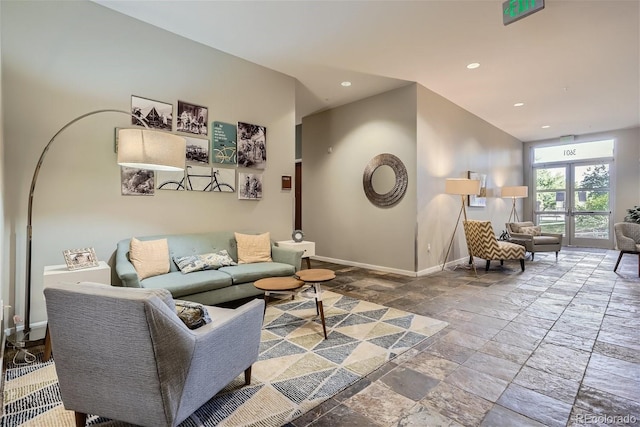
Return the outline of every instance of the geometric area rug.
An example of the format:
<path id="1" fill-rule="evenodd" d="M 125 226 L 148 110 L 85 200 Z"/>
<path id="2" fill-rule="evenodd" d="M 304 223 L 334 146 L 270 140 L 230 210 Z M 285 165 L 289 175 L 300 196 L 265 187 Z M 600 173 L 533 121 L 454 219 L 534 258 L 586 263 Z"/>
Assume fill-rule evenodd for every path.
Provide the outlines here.
<path id="1" fill-rule="evenodd" d="M 310 410 L 396 357 L 447 326 L 446 322 L 360 300 L 324 290 L 322 294 L 328 338 L 325 341 L 313 296 L 298 296 L 294 299 L 270 303 L 266 311 L 258 361 L 252 365 L 252 383 L 245 387 L 242 374 L 182 423 L 180 427 L 213 426 L 243 426 L 278 427 Z M 3 396 L 4 410 L 0 425 L 5 426 L 74 426 L 74 412 L 64 410 L 61 402 L 53 358 L 43 363 L 39 353 L 37 362 L 24 366 L 16 366 L 9 362 L 6 370 Z M 105 427 L 126 426 L 127 424 L 95 416 L 89 416 L 87 425 Z"/>

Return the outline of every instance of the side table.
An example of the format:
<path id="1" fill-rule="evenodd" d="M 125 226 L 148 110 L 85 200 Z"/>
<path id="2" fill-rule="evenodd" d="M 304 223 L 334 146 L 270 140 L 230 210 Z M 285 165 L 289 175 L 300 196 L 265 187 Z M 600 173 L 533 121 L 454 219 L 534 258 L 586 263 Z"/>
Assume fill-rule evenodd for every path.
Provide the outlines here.
<path id="1" fill-rule="evenodd" d="M 72 283 L 87 282 L 102 283 L 107 285 L 111 285 L 111 270 L 108 264 L 104 261 L 99 261 L 99 266 L 75 270 L 69 270 L 66 264 L 59 265 L 45 266 L 43 276 L 43 288 L 56 283 L 65 283 L 74 282 Z M 49 360 L 52 351 L 49 331 L 47 326 L 45 337 L 45 347 L 43 357 L 44 362 Z"/>
<path id="2" fill-rule="evenodd" d="M 334 271 L 327 269 L 308 269 L 296 272 L 294 277 L 312 286 L 315 291 L 316 307 L 321 317 L 325 339 L 327 339 L 326 327 L 322 299 L 322 291 L 321 284 L 328 281 L 333 280 L 336 276 Z"/>
<path id="3" fill-rule="evenodd" d="M 277 241 L 278 246 L 285 248 L 304 251 L 301 259 L 306 259 L 307 268 L 310 269 L 310 257 L 315 255 L 315 242 L 307 241 L 296 242 L 292 240 L 285 241 Z"/>

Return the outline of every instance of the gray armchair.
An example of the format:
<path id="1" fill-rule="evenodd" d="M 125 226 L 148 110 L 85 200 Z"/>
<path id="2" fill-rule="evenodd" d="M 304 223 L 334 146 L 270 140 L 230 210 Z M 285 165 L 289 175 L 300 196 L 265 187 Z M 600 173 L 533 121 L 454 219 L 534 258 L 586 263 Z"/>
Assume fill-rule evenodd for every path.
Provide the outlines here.
<path id="1" fill-rule="evenodd" d="M 526 251 L 530 252 L 533 262 L 536 252 L 554 252 L 557 260 L 559 251 L 561 250 L 563 235 L 561 234 L 541 232 L 535 235 L 524 232 L 536 227 L 533 222 L 527 221 L 525 222 L 506 223 L 506 228 L 512 242 L 521 244 L 525 247 Z"/>
<path id="2" fill-rule="evenodd" d="M 123 288 L 91 283 L 53 285 L 44 289 L 51 340 L 62 400 L 66 409 L 76 411 L 76 426 L 85 426 L 87 414 L 97 415 L 142 426 L 175 426 L 188 417 L 234 379 L 244 372 L 245 384 L 249 384 L 252 364 L 257 360 L 263 317 L 264 301 L 254 300 L 234 310 L 207 306 L 212 322 L 193 330 L 188 329 L 177 315 L 171 293 L 162 289 Z"/>
<path id="3" fill-rule="evenodd" d="M 638 273 L 640 277 L 640 224 L 628 222 L 614 223 L 614 229 L 617 247 L 620 251 L 620 253 L 614 268 L 614 272 L 617 270 L 623 254 L 634 254 L 638 255 Z"/>

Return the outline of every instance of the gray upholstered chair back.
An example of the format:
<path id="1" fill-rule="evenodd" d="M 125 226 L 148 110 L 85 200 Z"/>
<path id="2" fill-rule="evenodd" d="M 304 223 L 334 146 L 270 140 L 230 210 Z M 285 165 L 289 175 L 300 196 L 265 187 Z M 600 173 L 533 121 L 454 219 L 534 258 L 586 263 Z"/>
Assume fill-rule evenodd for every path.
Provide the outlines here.
<path id="1" fill-rule="evenodd" d="M 235 310 L 209 307 L 210 312 L 216 310 L 213 322 L 193 331 L 188 329 L 176 314 L 173 300 L 167 290 L 116 287 L 92 283 L 56 284 L 44 290 L 54 359 L 63 403 L 66 409 L 82 414 L 92 414 L 139 425 L 154 426 L 174 426 L 186 418 L 253 363 L 257 359 L 264 306 L 262 300 L 255 300 Z"/>

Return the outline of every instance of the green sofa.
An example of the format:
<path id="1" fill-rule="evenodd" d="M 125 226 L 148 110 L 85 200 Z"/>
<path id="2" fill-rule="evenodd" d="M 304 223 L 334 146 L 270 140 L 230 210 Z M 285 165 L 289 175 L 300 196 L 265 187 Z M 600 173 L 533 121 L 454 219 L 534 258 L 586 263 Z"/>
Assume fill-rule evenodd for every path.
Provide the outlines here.
<path id="1" fill-rule="evenodd" d="M 254 287 L 253 283 L 260 278 L 290 276 L 300 269 L 303 251 L 296 251 L 279 247 L 271 241 L 271 256 L 274 262 L 262 262 L 222 267 L 216 270 L 195 271 L 184 275 L 172 260 L 177 257 L 215 252 L 225 249 L 234 261 L 238 260 L 236 242 L 234 232 L 219 231 L 203 233 L 147 236 L 135 237 L 142 241 L 167 239 L 170 259 L 170 272 L 141 280 L 129 258 L 130 239 L 121 240 L 117 245 L 115 264 L 115 270 L 123 286 L 136 288 L 167 289 L 174 298 L 209 305 L 214 305 L 260 295 L 264 293 Z"/>

